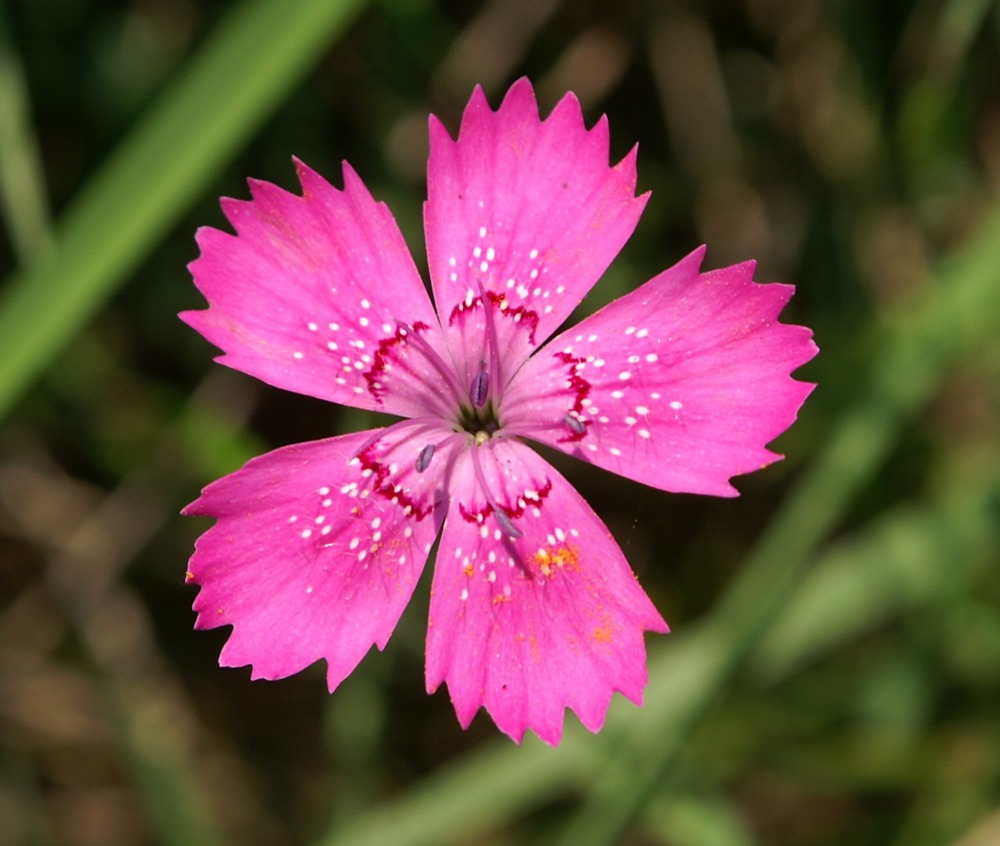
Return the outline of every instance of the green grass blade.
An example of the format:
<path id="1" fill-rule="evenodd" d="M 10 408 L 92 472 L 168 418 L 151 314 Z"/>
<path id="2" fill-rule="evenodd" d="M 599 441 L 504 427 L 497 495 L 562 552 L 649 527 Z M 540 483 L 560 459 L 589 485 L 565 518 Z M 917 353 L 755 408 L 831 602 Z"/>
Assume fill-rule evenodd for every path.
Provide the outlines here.
<path id="1" fill-rule="evenodd" d="M 41 370 L 113 292 L 201 191 L 206 178 L 243 144 L 349 22 L 365 0 L 303 0 L 291 6 L 284 0 L 255 0 L 238 5 L 189 64 L 186 72 L 124 141 L 67 210 L 57 226 L 55 247 L 17 278 L 8 281 L 0 307 L 0 407 L 1 418 Z"/>
<path id="2" fill-rule="evenodd" d="M 21 63 L 7 32 L 6 22 L 0 9 L 0 203 L 14 252 L 20 262 L 26 264 L 38 257 L 51 241 L 51 225 L 44 179 L 37 142 L 30 118 L 29 97 Z"/>
<path id="3" fill-rule="evenodd" d="M 806 661 L 813 660 L 906 611 L 970 589 L 988 562 L 996 561 L 996 550 L 1000 542 L 1000 526 L 996 522 L 996 503 L 1000 502 L 1000 478 L 981 479 L 983 490 L 952 492 L 941 502 L 904 505 L 877 520 L 875 524 L 841 542 L 819 559 L 796 590 L 795 600 L 784 607 L 758 645 L 753 663 L 756 675 L 772 683 L 793 673 Z"/>

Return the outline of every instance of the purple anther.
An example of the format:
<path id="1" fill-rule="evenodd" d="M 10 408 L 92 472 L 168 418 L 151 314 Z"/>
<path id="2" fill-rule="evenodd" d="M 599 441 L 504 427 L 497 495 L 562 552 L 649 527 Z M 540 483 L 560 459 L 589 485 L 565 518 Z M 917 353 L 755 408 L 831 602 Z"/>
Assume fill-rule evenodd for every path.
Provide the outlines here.
<path id="1" fill-rule="evenodd" d="M 493 514 L 496 521 L 501 530 L 508 536 L 514 539 L 522 538 L 523 534 L 520 530 L 516 528 L 510 518 L 502 508 L 494 508 Z"/>
<path id="2" fill-rule="evenodd" d="M 433 456 L 435 449 L 435 444 L 427 444 L 419 453 L 415 463 L 415 468 L 416 472 L 421 473 L 425 471 L 429 465 Z"/>
<path id="3" fill-rule="evenodd" d="M 478 409 L 483 407 L 486 403 L 489 391 L 489 373 L 483 362 L 479 371 L 473 380 L 470 389 L 470 401 L 474 408 Z"/>

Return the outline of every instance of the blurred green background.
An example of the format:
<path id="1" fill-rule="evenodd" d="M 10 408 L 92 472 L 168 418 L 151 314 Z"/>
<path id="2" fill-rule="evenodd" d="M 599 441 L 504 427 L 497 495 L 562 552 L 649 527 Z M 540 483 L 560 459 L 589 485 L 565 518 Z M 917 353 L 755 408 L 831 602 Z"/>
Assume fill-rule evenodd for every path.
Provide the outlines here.
<path id="1" fill-rule="evenodd" d="M 10 0 L 0 7 L 0 271 L 0 844 L 249 844 L 667 844 L 671 846 L 1000 844 L 1000 4 L 986 0 L 720 0 L 708 2 L 497 0 L 485 3 L 421 0 Z M 651 680 L 644 709 L 615 698 L 605 730 L 592 736 L 569 715 L 561 749 L 503 739 L 482 714 L 462 733 L 445 694 L 423 694 L 422 653 L 427 589 L 420 590 L 385 654 L 372 654 L 332 697 L 319 666 L 285 681 L 250 683 L 248 670 L 216 667 L 225 631 L 194 633 L 184 562 L 206 523 L 177 516 L 203 485 L 265 449 L 371 425 L 365 416 L 272 389 L 211 363 L 213 350 L 174 316 L 202 303 L 186 273 L 197 225 L 224 226 L 218 195 L 245 197 L 247 175 L 294 187 L 292 154 L 335 179 L 345 158 L 392 208 L 419 258 L 428 111 L 454 128 L 476 82 L 496 103 L 514 77 L 530 75 L 546 111 L 568 89 L 579 94 L 589 121 L 608 113 L 615 159 L 639 142 L 639 189 L 654 192 L 638 231 L 585 306 L 586 311 L 630 289 L 704 241 L 710 267 L 756 257 L 759 279 L 791 281 L 799 290 L 784 319 L 813 326 L 822 354 L 798 375 L 820 384 L 795 426 L 775 444 L 787 460 L 738 482 L 744 496 L 727 501 L 652 492 L 569 460 L 559 464 L 613 530 L 675 634 L 648 638 Z"/>

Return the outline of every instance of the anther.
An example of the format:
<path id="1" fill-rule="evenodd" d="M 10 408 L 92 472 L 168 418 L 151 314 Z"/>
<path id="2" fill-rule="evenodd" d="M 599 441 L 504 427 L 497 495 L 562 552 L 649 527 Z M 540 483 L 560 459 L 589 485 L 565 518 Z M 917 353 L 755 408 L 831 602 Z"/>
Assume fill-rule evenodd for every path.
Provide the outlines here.
<path id="1" fill-rule="evenodd" d="M 493 510 L 493 515 L 497 524 L 504 533 L 515 540 L 523 537 L 523 533 L 516 527 L 503 509 L 496 506 Z"/>
<path id="2" fill-rule="evenodd" d="M 486 403 L 489 391 L 489 372 L 485 366 L 485 362 L 481 362 L 479 371 L 473 380 L 470 389 L 470 401 L 474 408 L 479 409 L 483 407 Z"/>
<path id="3" fill-rule="evenodd" d="M 586 434 L 586 426 L 584 422 L 578 418 L 568 414 L 563 417 L 563 423 L 575 433 L 579 435 L 583 435 Z"/>
<path id="4" fill-rule="evenodd" d="M 495 521 L 500 530 L 509 537 L 515 539 L 523 537 L 523 533 L 515 527 L 507 513 L 490 493 L 482 466 L 479 449 L 472 449 L 470 453 L 474 470 L 481 492 L 489 505 Z"/>
<path id="5" fill-rule="evenodd" d="M 415 463 L 415 468 L 416 472 L 421 473 L 425 471 L 429 465 L 433 456 L 435 449 L 435 444 L 427 444 L 419 453 Z"/>

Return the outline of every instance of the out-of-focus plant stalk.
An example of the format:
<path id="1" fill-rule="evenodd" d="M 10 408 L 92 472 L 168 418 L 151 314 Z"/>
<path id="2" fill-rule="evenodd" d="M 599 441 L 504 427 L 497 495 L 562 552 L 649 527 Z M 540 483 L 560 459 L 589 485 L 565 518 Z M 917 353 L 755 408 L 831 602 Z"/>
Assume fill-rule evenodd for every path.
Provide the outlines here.
<path id="1" fill-rule="evenodd" d="M 53 246 L 19 276 L 6 281 L 0 306 L 0 418 L 43 368 L 97 310 L 167 232 L 191 202 L 203 192 L 206 180 L 247 141 L 252 132 L 268 117 L 350 21 L 366 0 L 302 0 L 291 7 L 283 0 L 249 0 L 238 5 L 187 66 L 185 73 L 129 134 L 57 222 Z"/>

